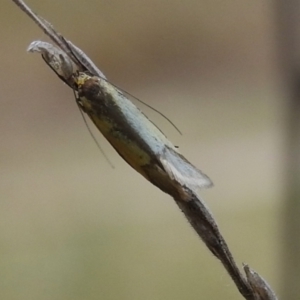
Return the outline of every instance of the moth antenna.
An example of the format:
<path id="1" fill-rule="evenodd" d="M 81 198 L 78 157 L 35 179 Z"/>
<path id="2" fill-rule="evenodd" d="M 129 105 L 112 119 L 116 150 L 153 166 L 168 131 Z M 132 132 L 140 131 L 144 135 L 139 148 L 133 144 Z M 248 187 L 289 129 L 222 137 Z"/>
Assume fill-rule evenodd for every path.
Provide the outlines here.
<path id="1" fill-rule="evenodd" d="M 79 100 L 74 90 L 75 100 L 76 98 L 76 103 L 79 109 L 80 113 L 87 128 L 92 138 L 96 144 L 98 148 L 103 155 L 108 164 L 113 168 L 111 169 L 115 169 L 115 167 L 108 157 L 105 153 L 104 151 L 95 137 L 84 115 L 82 111 L 82 109 L 79 103 Z"/>
<path id="2" fill-rule="evenodd" d="M 130 96 L 136 100 L 152 110 L 161 116 L 168 122 L 172 125 L 175 130 L 181 135 L 182 135 L 182 133 L 180 129 L 165 115 L 158 110 L 153 107 L 135 96 L 111 82 L 105 78 L 101 78 L 104 80 L 108 82 L 115 87 L 126 94 Z"/>

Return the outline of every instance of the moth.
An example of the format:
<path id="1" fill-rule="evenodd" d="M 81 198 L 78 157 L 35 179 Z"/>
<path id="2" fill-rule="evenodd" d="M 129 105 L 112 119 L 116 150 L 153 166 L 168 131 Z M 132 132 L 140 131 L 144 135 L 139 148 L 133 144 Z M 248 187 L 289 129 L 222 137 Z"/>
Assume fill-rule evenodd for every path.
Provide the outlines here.
<path id="1" fill-rule="evenodd" d="M 146 179 L 164 192 L 172 196 L 184 212 L 191 223 L 195 208 L 185 207 L 184 202 L 188 202 L 199 205 L 201 201 L 197 194 L 198 190 L 202 188 L 211 187 L 213 184 L 209 177 L 187 160 L 157 126 L 147 118 L 145 114 L 131 102 L 121 90 L 107 80 L 105 76 L 85 53 L 55 30 L 50 23 L 34 13 L 22 0 L 13 0 L 50 38 L 54 44 L 36 40 L 28 46 L 28 51 L 40 53 L 43 59 L 62 81 L 74 91 L 77 103 L 83 113 L 87 115 L 115 150 L 129 165 Z"/>
<path id="2" fill-rule="evenodd" d="M 212 181 L 203 173 L 186 159 L 154 123 L 149 120 L 144 113 L 131 102 L 122 91 L 108 81 L 104 74 L 100 71 L 86 54 L 71 42 L 55 31 L 51 24 L 42 19 L 39 19 L 51 35 L 55 36 L 56 46 L 50 43 L 41 41 L 33 41 L 28 48 L 28 52 L 39 52 L 47 64 L 57 75 L 61 80 L 74 90 L 79 108 L 86 114 L 121 157 L 133 168 L 153 184 L 171 196 L 178 195 L 179 191 L 183 185 L 195 192 L 199 189 L 212 186 Z"/>
<path id="3" fill-rule="evenodd" d="M 27 51 L 40 53 L 48 66 L 56 73 L 58 77 L 74 91 L 77 104 L 80 108 L 92 121 L 107 140 L 118 153 L 130 166 L 158 188 L 172 197 L 194 229 L 210 250 L 222 263 L 245 299 L 278 299 L 266 282 L 257 273 L 245 266 L 246 278 L 241 274 L 225 241 L 220 232 L 217 224 L 205 203 L 198 194 L 199 189 L 212 186 L 212 181 L 196 167 L 188 161 L 157 127 L 127 98 L 124 92 L 108 81 L 104 75 L 84 52 L 57 32 L 50 23 L 38 16 L 21 0 L 13 0 L 50 38 L 54 44 L 38 41 L 32 42 Z"/>

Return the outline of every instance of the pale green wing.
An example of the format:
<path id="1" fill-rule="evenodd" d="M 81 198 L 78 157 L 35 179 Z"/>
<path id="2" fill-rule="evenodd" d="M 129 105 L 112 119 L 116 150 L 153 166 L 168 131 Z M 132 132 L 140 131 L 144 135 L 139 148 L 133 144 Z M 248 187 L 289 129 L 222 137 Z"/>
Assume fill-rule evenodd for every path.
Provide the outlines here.
<path id="1" fill-rule="evenodd" d="M 171 178 L 181 184 L 186 186 L 195 191 L 199 189 L 212 187 L 213 183 L 210 178 L 194 166 L 179 153 L 170 147 L 166 146 L 160 159 L 163 166 L 165 170 Z"/>

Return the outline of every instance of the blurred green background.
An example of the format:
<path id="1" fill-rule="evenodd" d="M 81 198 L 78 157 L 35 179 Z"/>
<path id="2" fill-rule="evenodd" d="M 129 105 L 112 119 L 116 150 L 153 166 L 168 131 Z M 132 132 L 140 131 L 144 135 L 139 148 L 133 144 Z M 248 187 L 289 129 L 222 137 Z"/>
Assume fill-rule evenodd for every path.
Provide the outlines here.
<path id="1" fill-rule="evenodd" d="M 38 55 L 26 54 L 26 47 L 35 39 L 47 40 L 42 31 L 10 1 L 2 1 L 0 13 L 1 56 L 0 169 L 0 298 L 6 300 L 147 299 L 238 299 L 242 298 L 222 266 L 209 252 L 190 227 L 170 197 L 162 193 L 129 167 L 95 130 L 97 138 L 116 167 L 111 169 L 89 135 L 75 103 L 72 91 L 59 80 Z M 213 212 L 239 265 L 247 263 L 267 279 L 277 293 L 280 287 L 280 260 L 282 209 L 285 103 L 278 87 L 278 70 L 276 59 L 274 10 L 270 1 L 148 0 L 73 1 L 27 0 L 28 4 L 37 12 L 51 22 L 57 29 L 89 55 L 110 80 L 167 115 L 185 133 L 181 137 L 160 117 L 148 109 L 135 102 L 167 135 L 180 148 L 182 153 L 214 181 L 215 187 L 201 193 Z"/>

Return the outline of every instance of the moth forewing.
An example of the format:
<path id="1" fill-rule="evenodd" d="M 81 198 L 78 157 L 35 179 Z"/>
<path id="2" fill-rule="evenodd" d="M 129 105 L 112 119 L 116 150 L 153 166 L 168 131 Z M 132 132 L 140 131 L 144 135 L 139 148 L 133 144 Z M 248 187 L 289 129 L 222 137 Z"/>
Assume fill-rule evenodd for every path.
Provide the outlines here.
<path id="1" fill-rule="evenodd" d="M 165 191 L 170 192 L 178 184 L 186 186 L 195 191 L 198 189 L 212 186 L 212 181 L 204 174 L 194 166 L 179 153 L 177 149 L 157 127 L 119 90 L 114 86 L 102 78 L 94 76 L 90 76 L 84 73 L 79 73 L 75 80 L 78 86 L 79 96 L 86 112 L 97 127 L 116 150 L 133 168 L 154 184 Z"/>

